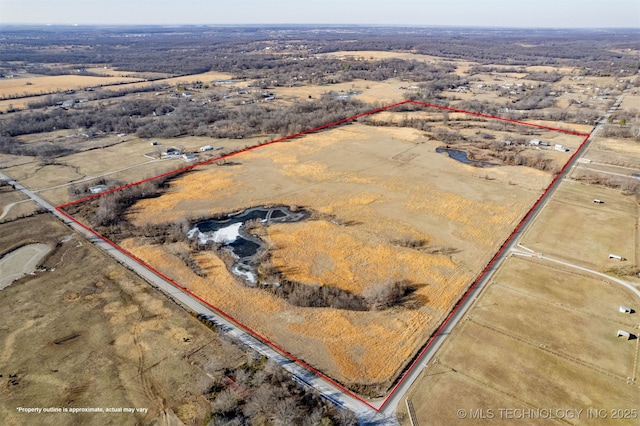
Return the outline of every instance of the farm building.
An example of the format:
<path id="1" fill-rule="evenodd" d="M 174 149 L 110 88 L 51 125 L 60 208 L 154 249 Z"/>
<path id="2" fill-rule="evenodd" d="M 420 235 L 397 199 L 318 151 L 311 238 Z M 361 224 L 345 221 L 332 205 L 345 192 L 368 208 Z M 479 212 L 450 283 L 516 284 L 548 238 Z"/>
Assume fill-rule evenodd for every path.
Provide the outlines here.
<path id="1" fill-rule="evenodd" d="M 200 151 L 202 152 L 209 151 L 213 149 L 211 146 L 212 145 L 208 145 L 200 147 Z"/>
<path id="2" fill-rule="evenodd" d="M 93 194 L 97 194 L 105 191 L 109 188 L 105 185 L 97 185 L 89 188 L 89 191 Z"/>
<path id="3" fill-rule="evenodd" d="M 557 151 L 563 152 L 567 152 L 570 150 L 560 144 L 556 144 L 554 148 Z"/>
<path id="4" fill-rule="evenodd" d="M 633 313 L 633 310 L 629 307 L 621 305 L 619 308 L 619 312 L 623 313 L 627 313 L 629 314 Z"/>
<path id="5" fill-rule="evenodd" d="M 542 142 L 538 139 L 532 139 L 531 141 L 530 139 L 529 145 L 534 146 L 539 146 L 541 143 Z"/>
<path id="6" fill-rule="evenodd" d="M 617 337 L 622 337 L 626 339 L 627 340 L 631 340 L 632 338 L 630 333 L 623 330 L 618 330 L 617 333 Z"/>
<path id="7" fill-rule="evenodd" d="M 623 257 L 615 254 L 609 254 L 609 259 L 617 260 L 619 261 L 623 261 L 624 259 Z"/>
<path id="8" fill-rule="evenodd" d="M 182 159 L 185 161 L 190 162 L 194 161 L 196 158 L 195 154 L 191 153 L 187 153 L 182 155 Z"/>
<path id="9" fill-rule="evenodd" d="M 599 199 L 594 199 L 593 202 L 598 204 L 602 204 L 605 202 Z"/>

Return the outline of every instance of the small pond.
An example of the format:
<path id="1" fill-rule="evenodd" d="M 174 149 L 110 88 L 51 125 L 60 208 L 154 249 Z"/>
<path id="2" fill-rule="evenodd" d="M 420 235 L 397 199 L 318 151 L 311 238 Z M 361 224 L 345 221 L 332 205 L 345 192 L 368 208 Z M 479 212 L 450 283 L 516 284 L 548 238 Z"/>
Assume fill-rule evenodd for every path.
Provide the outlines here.
<path id="1" fill-rule="evenodd" d="M 462 163 L 479 167 L 487 167 L 496 166 L 496 164 L 488 162 L 476 161 L 468 159 L 468 154 L 464 151 L 446 148 L 436 148 L 436 153 L 441 153 L 445 152 L 451 158 Z"/>
<path id="2" fill-rule="evenodd" d="M 308 218 L 309 214 L 305 211 L 294 212 L 283 206 L 275 207 L 255 207 L 247 209 L 237 214 L 230 215 L 222 219 L 210 219 L 201 221 L 195 224 L 193 228 L 189 230 L 187 236 L 191 239 L 197 238 L 201 246 L 213 243 L 220 244 L 227 249 L 237 258 L 232 268 L 233 273 L 242 277 L 249 282 L 255 284 L 257 280 L 255 260 L 256 255 L 265 244 L 260 238 L 245 231 L 245 223 L 252 220 L 258 219 L 263 223 L 297 222 Z"/>

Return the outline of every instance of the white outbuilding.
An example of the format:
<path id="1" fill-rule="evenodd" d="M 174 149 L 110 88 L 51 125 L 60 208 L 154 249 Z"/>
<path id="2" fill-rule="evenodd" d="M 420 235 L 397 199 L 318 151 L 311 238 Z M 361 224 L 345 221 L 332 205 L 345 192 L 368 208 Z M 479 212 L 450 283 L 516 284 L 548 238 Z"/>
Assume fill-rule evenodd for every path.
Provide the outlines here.
<path id="1" fill-rule="evenodd" d="M 622 330 L 618 330 L 617 333 L 617 337 L 622 337 L 626 339 L 626 340 L 630 340 L 631 339 L 631 335 L 629 332 Z"/>
<path id="2" fill-rule="evenodd" d="M 103 192 L 107 190 L 108 189 L 107 185 L 101 184 L 101 185 L 90 186 L 89 191 L 93 194 L 98 194 Z"/>
<path id="3" fill-rule="evenodd" d="M 629 307 L 621 305 L 619 308 L 619 312 L 621 313 L 625 313 L 629 314 L 633 313 L 633 310 Z"/>

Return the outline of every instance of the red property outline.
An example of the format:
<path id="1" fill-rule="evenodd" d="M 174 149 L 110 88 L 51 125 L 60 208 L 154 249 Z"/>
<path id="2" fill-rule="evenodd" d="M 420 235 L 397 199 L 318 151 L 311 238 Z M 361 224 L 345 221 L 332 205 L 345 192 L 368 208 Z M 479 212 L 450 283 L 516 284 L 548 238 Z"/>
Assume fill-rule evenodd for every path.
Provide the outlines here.
<path id="1" fill-rule="evenodd" d="M 280 353 L 333 385 L 353 398 L 363 403 L 375 411 L 381 411 L 408 375 L 416 366 L 420 358 L 431 346 L 461 307 L 502 254 L 507 246 L 538 207 L 551 188 L 556 184 L 574 158 L 578 155 L 589 138 L 590 134 L 495 116 L 422 102 L 407 100 L 368 111 L 324 125 L 266 142 L 225 155 L 197 163 L 106 191 L 56 206 L 55 209 L 64 216 L 123 254 L 150 270 L 170 283 L 180 290 L 196 299 L 223 317 Z M 212 305 L 164 274 L 121 247 L 63 211 L 65 207 L 77 204 L 150 181 L 186 171 L 269 145 L 297 138 L 312 133 L 327 129 L 406 104 L 410 104 L 430 108 L 476 116 L 482 118 L 496 120 L 578 136 L 585 136 L 583 140 L 558 173 L 497 251 L 485 267 L 453 307 L 450 312 L 408 364 L 378 408 L 373 405 L 324 374 L 218 308 Z"/>

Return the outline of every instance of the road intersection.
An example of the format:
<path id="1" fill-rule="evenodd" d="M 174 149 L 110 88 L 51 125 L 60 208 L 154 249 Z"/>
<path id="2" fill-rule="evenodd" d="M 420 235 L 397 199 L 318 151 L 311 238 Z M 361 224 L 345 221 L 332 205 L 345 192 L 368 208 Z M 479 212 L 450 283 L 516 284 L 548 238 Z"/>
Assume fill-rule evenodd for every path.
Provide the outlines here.
<path id="1" fill-rule="evenodd" d="M 542 210 L 561 182 L 575 165 L 592 140 L 622 102 L 626 90 L 614 103 L 610 110 L 597 124 L 589 136 L 552 183 L 545 194 L 541 197 L 476 281 L 455 307 L 427 344 L 404 372 L 393 389 L 385 399 L 373 402 L 360 398 L 272 343 L 256 334 L 224 313 L 218 310 L 150 266 L 139 260 L 118 246 L 77 221 L 10 177 L 0 173 L 0 177 L 35 202 L 46 211 L 53 214 L 119 262 L 138 274 L 183 307 L 210 320 L 223 330 L 267 357 L 274 360 L 291 374 L 298 382 L 315 389 L 327 399 L 354 412 L 361 424 L 397 424 L 396 409 L 425 366 L 431 361 L 445 340 L 482 292 L 504 260 L 511 255 L 530 256 L 538 255 L 518 245 L 521 236 Z M 567 265 L 598 275 L 629 288 L 640 297 L 640 291 L 626 282 L 576 265 Z M 538 254 L 543 260 L 564 263 Z"/>

